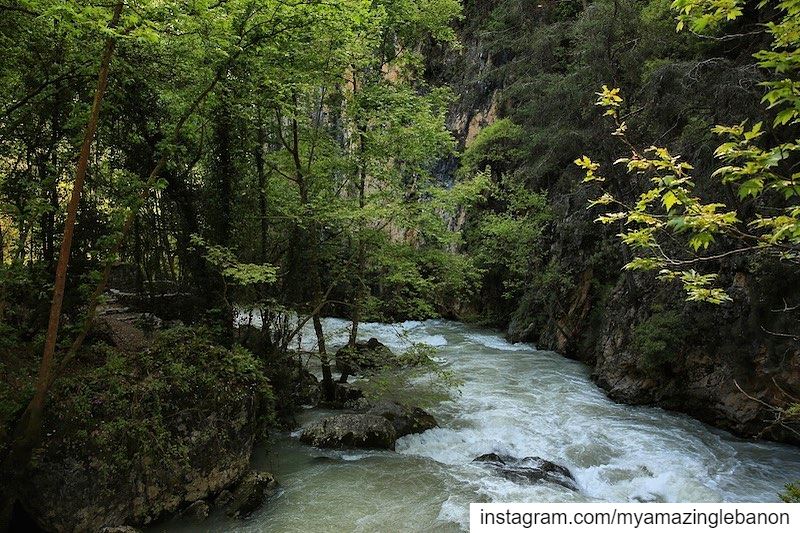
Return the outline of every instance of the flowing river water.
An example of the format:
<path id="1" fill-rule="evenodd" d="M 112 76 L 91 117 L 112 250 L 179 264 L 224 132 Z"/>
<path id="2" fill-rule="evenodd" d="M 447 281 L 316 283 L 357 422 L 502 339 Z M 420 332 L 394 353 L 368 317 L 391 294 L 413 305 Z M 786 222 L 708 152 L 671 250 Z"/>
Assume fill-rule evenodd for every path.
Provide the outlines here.
<path id="1" fill-rule="evenodd" d="M 322 451 L 299 443 L 297 433 L 276 435 L 266 447 L 256 450 L 253 466 L 274 473 L 284 490 L 247 521 L 234 521 L 217 512 L 201 525 L 204 531 L 297 532 L 459 531 L 467 529 L 469 502 L 581 502 L 585 501 L 730 502 L 778 501 L 777 493 L 785 482 L 800 480 L 800 449 L 772 443 L 745 441 L 686 417 L 654 408 L 613 404 L 590 380 L 588 369 L 582 364 L 532 346 L 507 343 L 500 334 L 471 328 L 457 322 L 437 321 L 361 325 L 360 338 L 375 337 L 397 351 L 416 341 L 435 345 L 443 362 L 463 382 L 460 393 L 429 408 L 441 427 L 399 439 L 395 451 Z M 471 460 L 490 451 L 519 457 L 538 456 L 568 467 L 577 479 L 578 493 L 554 484 L 521 485 L 504 479 Z M 345 321 L 330 319 L 325 324 L 333 332 L 332 346 L 344 344 L 346 337 Z M 164 531 L 197 531 L 197 524 L 177 520 L 157 528 Z M 302 424 L 327 413 L 310 409 L 299 417 Z"/>

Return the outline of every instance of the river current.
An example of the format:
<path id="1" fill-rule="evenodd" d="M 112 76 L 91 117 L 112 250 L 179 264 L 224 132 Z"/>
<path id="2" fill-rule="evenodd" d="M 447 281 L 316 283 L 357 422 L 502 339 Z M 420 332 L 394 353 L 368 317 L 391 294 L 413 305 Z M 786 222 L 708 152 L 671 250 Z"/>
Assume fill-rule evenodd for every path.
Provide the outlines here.
<path id="1" fill-rule="evenodd" d="M 362 324 L 359 337 L 376 337 L 394 350 L 404 350 L 411 342 L 423 342 L 437 347 L 437 356 L 463 383 L 458 394 L 429 408 L 441 427 L 399 439 L 395 451 L 323 451 L 298 443 L 298 433 L 275 435 L 266 447 L 255 450 L 254 467 L 273 472 L 282 485 L 283 491 L 247 521 L 233 521 L 218 512 L 202 523 L 202 530 L 249 532 L 376 532 L 459 531 L 467 529 L 469 502 L 638 502 L 749 502 L 776 501 L 784 483 L 800 480 L 800 449 L 772 443 L 742 440 L 685 416 L 656 408 L 615 405 L 591 382 L 586 366 L 527 344 L 508 344 L 499 333 L 471 328 L 456 322 L 438 320 L 395 324 Z M 555 484 L 522 485 L 510 482 L 471 460 L 489 451 L 518 457 L 537 456 L 567 466 L 577 479 L 578 493 Z M 346 322 L 329 318 L 326 323 L 332 347 L 346 343 Z M 163 531 L 197 531 L 197 524 L 177 520 L 158 527 Z M 301 424 L 327 414 L 314 409 L 300 414 Z M 309 331 L 303 340 L 314 340 Z"/>

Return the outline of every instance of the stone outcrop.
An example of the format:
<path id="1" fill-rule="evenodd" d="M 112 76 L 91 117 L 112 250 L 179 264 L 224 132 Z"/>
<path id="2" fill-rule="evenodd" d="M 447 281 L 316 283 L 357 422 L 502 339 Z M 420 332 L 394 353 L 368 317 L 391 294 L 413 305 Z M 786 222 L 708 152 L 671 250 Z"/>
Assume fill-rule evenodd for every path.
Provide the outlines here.
<path id="1" fill-rule="evenodd" d="M 368 413 L 380 416 L 388 420 L 394 427 L 398 438 L 410 434 L 420 433 L 439 426 L 434 417 L 424 410 L 418 407 L 412 407 L 394 402 L 384 401 L 373 405 L 368 411 Z"/>
<path id="2" fill-rule="evenodd" d="M 344 374 L 355 375 L 385 367 L 394 367 L 398 366 L 398 360 L 394 353 L 385 345 L 375 338 L 371 338 L 365 342 L 356 342 L 355 347 L 345 346 L 339 349 L 335 355 L 335 361 L 336 369 Z"/>
<path id="3" fill-rule="evenodd" d="M 45 531 L 99 531 L 106 527 L 141 526 L 183 510 L 199 518 L 207 512 L 207 501 L 228 487 L 236 485 L 248 469 L 254 442 L 263 431 L 264 415 L 269 409 L 266 379 L 255 371 L 256 363 L 248 353 L 214 346 L 197 331 L 183 330 L 165 337 L 142 353 L 98 352 L 108 358 L 107 363 L 63 379 L 55 390 L 44 428 L 45 440 L 35 451 L 19 501 L 25 510 Z"/>
<path id="4" fill-rule="evenodd" d="M 732 280 L 734 301 L 722 306 L 699 306 L 668 297 L 655 290 L 648 296 L 669 302 L 663 309 L 654 309 L 632 304 L 630 294 L 624 285 L 618 286 L 611 295 L 609 313 L 595 352 L 593 379 L 616 401 L 632 404 L 651 404 L 686 413 L 708 423 L 744 436 L 758 436 L 780 441 L 800 443 L 799 435 L 779 422 L 779 409 L 786 409 L 798 395 L 800 384 L 800 345 L 788 338 L 764 332 L 758 324 L 768 331 L 784 334 L 797 326 L 779 312 L 771 312 L 769 308 L 779 308 L 778 298 L 772 298 L 764 284 L 741 274 Z"/>
<path id="5" fill-rule="evenodd" d="M 250 472 L 241 480 L 235 490 L 227 512 L 228 515 L 235 518 L 245 518 L 249 516 L 263 504 L 265 500 L 275 495 L 279 489 L 279 485 L 272 474 L 264 472 Z"/>

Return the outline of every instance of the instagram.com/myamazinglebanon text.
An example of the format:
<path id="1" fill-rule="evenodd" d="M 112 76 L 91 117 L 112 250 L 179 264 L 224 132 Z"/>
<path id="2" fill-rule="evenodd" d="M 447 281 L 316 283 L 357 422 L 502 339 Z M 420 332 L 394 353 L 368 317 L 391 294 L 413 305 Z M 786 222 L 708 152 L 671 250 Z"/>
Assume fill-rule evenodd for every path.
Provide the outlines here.
<path id="1" fill-rule="evenodd" d="M 470 532 L 501 532 L 541 530 L 554 533 L 570 531 L 616 532 L 623 531 L 656 531 L 660 533 L 671 531 L 688 533 L 694 531 L 737 531 L 766 532 L 797 531 L 800 526 L 800 505 L 775 503 L 761 504 L 710 503 L 706 504 L 640 503 L 622 503 L 618 504 L 592 503 L 504 504 L 500 503 L 482 504 L 472 503 L 470 507 Z"/>

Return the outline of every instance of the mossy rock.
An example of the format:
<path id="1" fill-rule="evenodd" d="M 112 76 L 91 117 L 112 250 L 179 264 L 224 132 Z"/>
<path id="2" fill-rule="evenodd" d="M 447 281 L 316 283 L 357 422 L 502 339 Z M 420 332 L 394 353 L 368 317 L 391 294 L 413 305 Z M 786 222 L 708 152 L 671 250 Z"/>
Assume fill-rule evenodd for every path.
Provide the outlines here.
<path id="1" fill-rule="evenodd" d="M 161 333 L 152 346 L 134 354 L 96 345 L 81 356 L 83 366 L 55 384 L 44 426 L 44 442 L 34 453 L 27 484 L 21 496 L 21 503 L 44 529 L 62 531 L 93 530 L 122 525 L 141 526 L 217 493 L 236 482 L 248 468 L 253 444 L 272 416 L 272 392 L 257 360 L 240 346 L 229 349 L 213 344 L 211 333 L 203 329 L 178 328 Z"/>
<path id="2" fill-rule="evenodd" d="M 354 346 L 345 346 L 338 350 L 335 355 L 336 363 L 336 369 L 340 372 L 353 375 L 376 370 L 387 367 L 399 367 L 400 363 L 396 355 L 385 345 L 375 338 L 371 338 L 366 342 L 359 342 Z"/>
<path id="3" fill-rule="evenodd" d="M 426 411 L 418 407 L 412 407 L 398 403 L 389 401 L 384 401 L 372 406 L 367 413 L 378 415 L 383 417 L 390 421 L 394 427 L 398 438 L 409 434 L 420 433 L 439 426 L 435 418 Z"/>
<path id="4" fill-rule="evenodd" d="M 306 427 L 299 439 L 303 442 L 321 448 L 347 448 L 394 449 L 397 433 L 392 423 L 384 417 L 373 414 L 343 414 L 325 418 Z"/>

